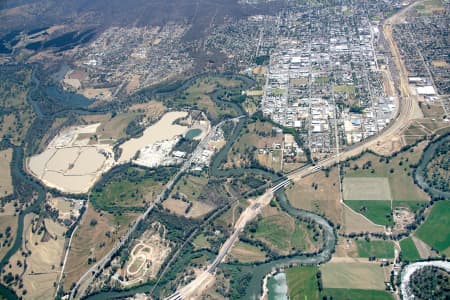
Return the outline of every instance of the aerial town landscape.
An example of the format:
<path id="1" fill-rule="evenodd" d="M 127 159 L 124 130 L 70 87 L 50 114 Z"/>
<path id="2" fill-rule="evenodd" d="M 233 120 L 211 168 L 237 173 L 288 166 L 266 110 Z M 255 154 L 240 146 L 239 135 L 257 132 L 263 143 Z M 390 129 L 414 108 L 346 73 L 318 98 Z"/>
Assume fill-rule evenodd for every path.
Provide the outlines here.
<path id="1" fill-rule="evenodd" d="M 90 1 L 8 0 L 0 4 L 0 299 L 259 299 L 263 300 L 314 299 L 321 300 L 450 299 L 450 2 L 446 0 L 325 1 L 253 0 Z"/>

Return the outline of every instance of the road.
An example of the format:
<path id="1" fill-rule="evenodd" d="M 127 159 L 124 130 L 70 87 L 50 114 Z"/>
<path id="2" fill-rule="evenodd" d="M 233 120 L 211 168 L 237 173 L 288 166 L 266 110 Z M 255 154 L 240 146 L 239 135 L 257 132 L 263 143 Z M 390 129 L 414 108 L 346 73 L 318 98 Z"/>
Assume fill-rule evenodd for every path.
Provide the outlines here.
<path id="1" fill-rule="evenodd" d="M 140 222 L 146 219 L 155 206 L 163 200 L 166 193 L 171 191 L 174 185 L 182 174 L 190 168 L 192 162 L 197 158 L 200 157 L 217 128 L 218 128 L 228 121 L 236 121 L 243 117 L 241 116 L 236 118 L 222 121 L 213 127 L 200 142 L 188 160 L 186 160 L 175 176 L 166 184 L 164 188 L 154 201 L 141 216 L 138 217 L 132 226 L 113 248 L 109 251 L 107 255 L 102 258 L 86 272 L 82 275 L 70 293 L 69 299 L 80 299 L 86 293 L 87 289 L 95 277 L 99 275 L 104 269 L 106 265 L 118 251 L 118 250 L 128 242 L 132 235 L 136 230 Z"/>
<path id="2" fill-rule="evenodd" d="M 392 37 L 392 24 L 398 20 L 398 14 L 403 15 L 413 4 L 399 12 L 385 21 L 383 25 L 383 32 L 387 41 L 398 72 L 400 83 L 400 97 L 398 113 L 388 126 L 377 135 L 369 138 L 319 162 L 314 166 L 299 169 L 289 175 L 287 180 L 280 185 L 280 189 L 289 181 L 296 181 L 323 168 L 329 167 L 342 161 L 360 154 L 368 149 L 395 137 L 400 135 L 409 125 L 411 120 L 415 118 L 414 112 L 414 108 L 417 104 L 417 98 L 410 93 L 408 81 L 408 74 L 404 63 L 401 59 L 400 53 L 397 46 Z M 233 234 L 227 239 L 213 263 L 199 276 L 193 281 L 170 296 L 165 300 L 189 299 L 197 291 L 202 288 L 203 284 L 211 275 L 226 255 L 239 236 L 246 224 L 254 218 L 264 206 L 268 204 L 272 198 L 274 191 L 278 186 L 271 188 L 248 207 L 242 214 L 235 226 Z"/>

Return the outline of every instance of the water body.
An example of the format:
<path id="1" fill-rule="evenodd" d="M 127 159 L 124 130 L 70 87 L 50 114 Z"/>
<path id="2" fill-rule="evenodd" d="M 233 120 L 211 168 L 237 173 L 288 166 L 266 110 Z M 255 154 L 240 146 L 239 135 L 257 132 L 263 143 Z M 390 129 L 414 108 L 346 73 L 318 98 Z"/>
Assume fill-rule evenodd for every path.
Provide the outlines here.
<path id="1" fill-rule="evenodd" d="M 288 288 L 287 284 L 286 275 L 285 273 L 278 273 L 270 278 L 268 281 L 268 299 L 271 300 L 288 300 Z"/>

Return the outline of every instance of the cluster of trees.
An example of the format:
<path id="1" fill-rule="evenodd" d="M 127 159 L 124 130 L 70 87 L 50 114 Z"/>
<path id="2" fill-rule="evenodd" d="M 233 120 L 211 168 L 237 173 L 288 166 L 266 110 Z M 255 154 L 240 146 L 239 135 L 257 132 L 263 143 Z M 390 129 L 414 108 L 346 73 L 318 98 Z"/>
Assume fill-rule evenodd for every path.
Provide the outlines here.
<path id="1" fill-rule="evenodd" d="M 430 266 L 427 266 L 415 272 L 412 276 L 410 282 L 410 286 L 415 297 L 415 299 L 421 300 L 432 299 L 439 300 L 450 299 L 450 284 L 449 280 L 450 276 L 447 272 L 438 268 Z"/>

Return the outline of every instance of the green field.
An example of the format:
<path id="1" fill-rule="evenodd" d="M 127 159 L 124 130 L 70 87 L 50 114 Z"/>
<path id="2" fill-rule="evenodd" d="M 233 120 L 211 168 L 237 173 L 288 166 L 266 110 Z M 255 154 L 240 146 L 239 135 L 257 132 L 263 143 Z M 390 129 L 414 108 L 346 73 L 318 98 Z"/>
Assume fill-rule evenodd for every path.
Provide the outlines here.
<path id="1" fill-rule="evenodd" d="M 348 289 L 327 288 L 323 291 L 322 296 L 326 296 L 328 299 L 339 300 L 390 300 L 394 299 L 392 295 L 386 291 L 370 290 Z"/>
<path id="2" fill-rule="evenodd" d="M 188 131 L 185 136 L 186 139 L 191 140 L 200 135 L 202 131 L 201 129 L 192 129 Z"/>
<path id="3" fill-rule="evenodd" d="M 440 251 L 444 251 L 450 247 L 450 201 L 441 201 L 434 204 L 430 213 L 426 220 L 419 228 L 416 233 L 419 238 L 432 247 Z"/>
<path id="4" fill-rule="evenodd" d="M 300 300 L 307 299 L 309 300 L 320 299 L 320 295 L 318 289 L 318 284 L 316 275 L 318 271 L 318 268 L 314 266 L 299 266 L 290 268 L 286 271 L 289 299 L 293 300 L 297 299 Z"/>
<path id="5" fill-rule="evenodd" d="M 411 261 L 419 260 L 421 258 L 413 241 L 410 236 L 408 238 L 401 240 L 400 243 L 401 250 L 402 260 Z"/>
<path id="6" fill-rule="evenodd" d="M 394 245 L 391 241 L 375 240 L 371 241 L 361 240 L 357 240 L 356 243 L 357 243 L 358 253 L 360 257 L 366 257 L 387 258 L 394 258 Z"/>
<path id="7" fill-rule="evenodd" d="M 391 206 L 391 201 L 387 200 L 380 201 L 374 200 L 352 200 L 350 201 L 345 201 L 345 205 L 346 204 L 356 212 L 360 213 L 366 217 L 373 222 L 380 225 L 391 226 L 394 224 L 392 215 Z"/>

